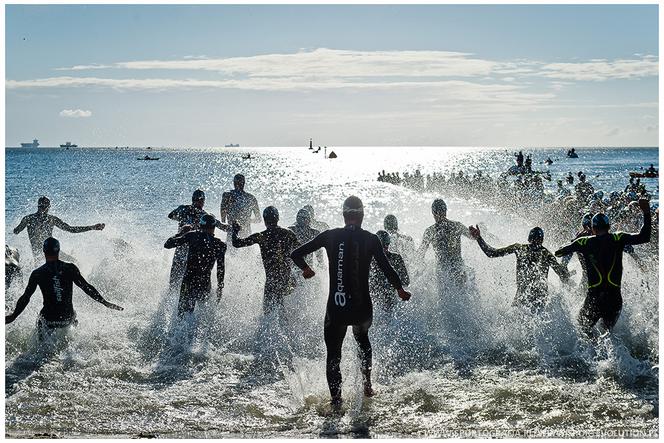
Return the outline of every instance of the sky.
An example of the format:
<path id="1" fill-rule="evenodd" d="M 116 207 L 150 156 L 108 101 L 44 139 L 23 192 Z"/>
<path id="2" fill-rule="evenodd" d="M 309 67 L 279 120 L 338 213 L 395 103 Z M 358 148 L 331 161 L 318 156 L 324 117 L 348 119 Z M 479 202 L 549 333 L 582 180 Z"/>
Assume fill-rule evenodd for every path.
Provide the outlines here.
<path id="1" fill-rule="evenodd" d="M 55 146 L 68 141 L 84 146 L 139 146 L 202 147 L 238 143 L 242 146 L 304 146 L 312 138 L 320 146 L 658 146 L 658 5 L 650 5 L 222 5 L 7 5 L 5 11 L 6 147 L 38 138 L 43 146 Z"/>

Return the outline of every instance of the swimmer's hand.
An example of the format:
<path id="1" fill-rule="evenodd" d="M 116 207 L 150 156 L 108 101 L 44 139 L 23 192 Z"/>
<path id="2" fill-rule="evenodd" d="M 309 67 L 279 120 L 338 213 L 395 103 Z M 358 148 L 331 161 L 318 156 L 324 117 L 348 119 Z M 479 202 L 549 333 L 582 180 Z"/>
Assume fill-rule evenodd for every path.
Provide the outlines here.
<path id="1" fill-rule="evenodd" d="M 93 229 L 96 230 L 103 230 L 105 228 L 105 224 L 103 223 L 100 223 L 93 225 Z"/>
<path id="2" fill-rule="evenodd" d="M 233 233 L 237 234 L 241 229 L 240 225 L 235 221 L 234 221 L 231 226 L 232 230 Z"/>
<path id="3" fill-rule="evenodd" d="M 472 224 L 470 227 L 469 225 L 469 231 L 472 238 L 476 240 L 480 238 L 481 234 L 480 230 L 478 225 L 474 226 L 473 228 Z"/>
<path id="4" fill-rule="evenodd" d="M 124 309 L 124 308 L 120 306 L 109 302 L 105 302 L 104 305 L 108 308 L 119 311 L 123 311 Z"/>
<path id="5" fill-rule="evenodd" d="M 404 301 L 408 301 L 411 298 L 412 294 L 402 288 L 398 290 L 398 294 L 400 298 Z"/>
<path id="6" fill-rule="evenodd" d="M 309 279 L 315 276 L 315 273 L 309 266 L 302 271 L 302 275 L 305 279 Z"/>

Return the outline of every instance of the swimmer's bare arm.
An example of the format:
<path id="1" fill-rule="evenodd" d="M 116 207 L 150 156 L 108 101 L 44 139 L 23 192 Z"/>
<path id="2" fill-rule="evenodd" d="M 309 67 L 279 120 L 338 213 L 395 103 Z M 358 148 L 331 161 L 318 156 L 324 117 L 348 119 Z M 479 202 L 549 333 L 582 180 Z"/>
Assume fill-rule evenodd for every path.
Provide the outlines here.
<path id="1" fill-rule="evenodd" d="M 426 256 L 425 255 L 432 240 L 431 228 L 427 228 L 424 233 L 422 241 L 420 247 L 417 252 L 422 258 Z"/>
<path id="2" fill-rule="evenodd" d="M 124 309 L 119 306 L 109 302 L 103 298 L 96 288 L 95 288 L 84 279 L 80 273 L 79 269 L 74 265 L 74 271 L 73 282 L 78 286 L 89 296 L 94 300 L 98 302 L 111 309 L 121 311 Z"/>
<path id="3" fill-rule="evenodd" d="M 14 234 L 18 234 L 27 226 L 28 222 L 28 216 L 24 216 L 19 224 L 13 231 Z"/>
<path id="4" fill-rule="evenodd" d="M 26 288 L 22 296 L 18 299 L 15 310 L 12 314 L 6 316 L 6 324 L 12 323 L 24 310 L 27 306 L 29 302 L 31 297 L 34 293 L 37 287 L 37 277 L 34 271 L 30 277 Z"/>
<path id="5" fill-rule="evenodd" d="M 80 233 L 89 231 L 94 230 L 103 230 L 106 224 L 102 223 L 88 226 L 71 226 L 66 223 L 57 217 L 52 216 L 53 225 L 64 231 L 72 233 Z"/>
<path id="6" fill-rule="evenodd" d="M 256 218 L 252 219 L 252 223 L 260 223 L 262 222 L 262 218 L 257 201 L 257 200 L 254 196 L 252 204 L 252 212 L 254 213 L 255 217 Z"/>

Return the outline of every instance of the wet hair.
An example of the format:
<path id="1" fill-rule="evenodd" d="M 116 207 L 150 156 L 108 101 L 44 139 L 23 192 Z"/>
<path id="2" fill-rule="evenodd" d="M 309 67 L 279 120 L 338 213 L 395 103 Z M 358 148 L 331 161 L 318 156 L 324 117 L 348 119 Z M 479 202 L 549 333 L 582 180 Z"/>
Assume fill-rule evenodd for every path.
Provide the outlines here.
<path id="1" fill-rule="evenodd" d="M 535 227 L 530 230 L 528 237 L 528 242 L 531 243 L 542 243 L 544 238 L 544 232 L 542 228 L 538 227 Z"/>
<path id="2" fill-rule="evenodd" d="M 376 234 L 381 242 L 381 243 L 384 249 L 390 245 L 390 236 L 388 232 L 384 230 L 380 230 L 376 232 Z"/>
<path id="3" fill-rule="evenodd" d="M 194 191 L 192 195 L 192 202 L 200 201 L 201 200 L 205 200 L 205 195 L 204 191 L 198 189 Z"/>
<path id="4" fill-rule="evenodd" d="M 344 201 L 342 209 L 344 215 L 363 214 L 363 204 L 360 198 L 356 196 L 350 196 Z"/>
<path id="5" fill-rule="evenodd" d="M 592 221 L 592 228 L 601 229 L 608 229 L 610 226 L 610 221 L 608 217 L 608 216 L 603 213 L 598 213 L 593 216 Z"/>
<path id="6" fill-rule="evenodd" d="M 384 229 L 393 231 L 397 231 L 398 229 L 398 222 L 397 217 L 392 214 L 390 214 L 385 217 L 384 222 Z"/>
<path id="7" fill-rule="evenodd" d="M 200 218 L 199 225 L 202 228 L 214 228 L 216 225 L 216 221 L 215 217 L 211 214 L 205 214 Z"/>
<path id="8" fill-rule="evenodd" d="M 60 243 L 56 238 L 50 237 L 44 241 L 43 246 L 43 251 L 45 255 L 52 256 L 58 255 L 60 251 Z"/>
<path id="9" fill-rule="evenodd" d="M 444 200 L 442 199 L 435 199 L 432 204 L 431 208 L 433 214 L 439 214 L 446 213 L 447 211 L 447 206 Z"/>
<path id="10" fill-rule="evenodd" d="M 276 207 L 272 206 L 269 206 L 264 209 L 263 214 L 263 218 L 266 222 L 271 223 L 277 223 L 279 220 L 279 213 Z"/>

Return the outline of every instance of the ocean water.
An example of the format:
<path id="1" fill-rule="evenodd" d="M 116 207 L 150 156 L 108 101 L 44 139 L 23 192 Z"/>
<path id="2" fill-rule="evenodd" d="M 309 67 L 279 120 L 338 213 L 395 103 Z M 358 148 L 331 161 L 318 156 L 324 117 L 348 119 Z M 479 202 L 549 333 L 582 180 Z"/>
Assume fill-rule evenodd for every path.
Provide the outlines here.
<path id="1" fill-rule="evenodd" d="M 423 437 L 478 436 L 586 437 L 615 436 L 654 437 L 658 436 L 658 263 L 641 271 L 626 257 L 623 287 L 624 310 L 612 336 L 602 338 L 595 349 L 579 339 L 574 320 L 584 298 L 578 290 L 563 287 L 553 272 L 549 279 L 551 303 L 545 316 L 536 319 L 510 306 L 515 292 L 514 258 L 487 259 L 474 242 L 462 239 L 463 257 L 473 276 L 469 292 L 442 297 L 435 289 L 432 253 L 410 265 L 412 301 L 399 304 L 393 319 L 377 315 L 371 330 L 376 398 L 363 400 L 354 340 L 349 333 L 344 344 L 344 415 L 329 413 L 322 331 L 327 282 L 326 272 L 300 286 L 286 301 L 288 326 L 262 315 L 263 270 L 257 247 L 228 253 L 224 299 L 201 307 L 194 320 L 174 322 L 177 295 L 167 291 L 172 251 L 163 248 L 164 241 L 176 232 L 176 224 L 165 216 L 176 206 L 189 203 L 194 188 L 206 191 L 206 209 L 218 216 L 222 193 L 232 187 L 232 176 L 241 171 L 247 178 L 246 190 L 256 195 L 261 208 L 271 204 L 280 209 L 282 226 L 293 224 L 298 208 L 312 203 L 317 217 L 335 227 L 342 224 L 340 205 L 348 194 L 360 195 L 366 206 L 364 228 L 376 232 L 388 212 L 398 216 L 401 231 L 413 236 L 418 246 L 425 228 L 433 223 L 429 208 L 434 195 L 375 181 L 379 170 L 422 173 L 481 170 L 494 176 L 514 163 L 512 150 L 455 148 L 334 148 L 339 158 L 332 160 L 303 148 L 247 148 L 239 149 L 172 149 L 154 150 L 77 149 L 5 150 L 6 182 L 5 240 L 20 250 L 23 263 L 29 269 L 31 259 L 27 235 L 11 233 L 22 216 L 35 211 L 38 196 L 49 195 L 53 213 L 73 226 L 106 222 L 106 230 L 75 234 L 55 231 L 64 252 L 75 257 L 84 276 L 109 300 L 125 307 L 123 312 L 110 311 L 75 289 L 74 300 L 80 326 L 53 344 L 37 346 L 34 323 L 42 303 L 38 290 L 20 318 L 6 328 L 6 435 L 108 436 L 211 437 Z M 582 169 L 598 190 L 623 189 L 629 172 L 658 162 L 658 149 L 579 149 L 579 160 L 564 159 L 565 150 L 533 150 L 534 169 L 545 170 L 542 160 L 551 155 L 553 179 Z M 524 241 L 531 224 L 519 215 L 442 195 L 448 201 L 449 217 L 469 225 L 484 221 L 498 246 Z M 10 313 L 23 288 L 16 285 L 7 290 L 5 308 Z M 130 243 L 131 250 L 123 255 L 113 249 L 116 238 Z M 658 197 L 658 179 L 646 179 L 647 187 Z M 559 247 L 563 239 L 546 238 L 545 247 Z M 136 161 L 148 152 L 160 161 Z M 576 258 L 570 266 L 578 271 Z"/>

